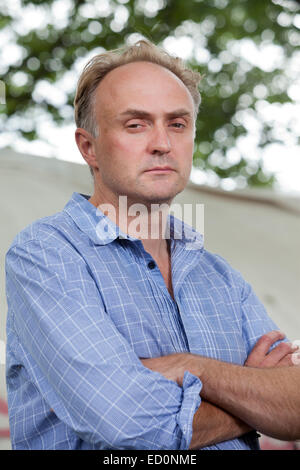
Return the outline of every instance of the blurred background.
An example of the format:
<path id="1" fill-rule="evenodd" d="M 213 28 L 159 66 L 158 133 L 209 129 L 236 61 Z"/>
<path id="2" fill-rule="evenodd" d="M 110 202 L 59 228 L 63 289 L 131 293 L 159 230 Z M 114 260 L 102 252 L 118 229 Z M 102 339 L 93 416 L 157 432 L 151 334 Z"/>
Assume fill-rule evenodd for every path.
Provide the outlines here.
<path id="1" fill-rule="evenodd" d="M 299 294 L 300 197 L 300 2 L 295 0 L 87 0 L 0 0 L 0 294 L 0 448 L 6 449 L 10 446 L 7 416 L 5 378 L 5 322 L 6 312 L 4 264 L 5 254 L 15 235 L 33 220 L 60 210 L 74 191 L 90 194 L 92 187 L 92 180 L 74 142 L 73 98 L 79 74 L 88 59 L 97 53 L 145 38 L 150 40 L 183 59 L 203 75 L 200 87 L 202 101 L 198 119 L 193 169 L 189 186 L 176 200 L 181 203 L 203 203 L 205 207 L 205 244 L 208 249 L 224 256 L 253 286 L 278 326 L 294 341 L 300 338 Z M 263 448 L 294 449 L 298 444 L 264 439 L 262 443 Z"/>

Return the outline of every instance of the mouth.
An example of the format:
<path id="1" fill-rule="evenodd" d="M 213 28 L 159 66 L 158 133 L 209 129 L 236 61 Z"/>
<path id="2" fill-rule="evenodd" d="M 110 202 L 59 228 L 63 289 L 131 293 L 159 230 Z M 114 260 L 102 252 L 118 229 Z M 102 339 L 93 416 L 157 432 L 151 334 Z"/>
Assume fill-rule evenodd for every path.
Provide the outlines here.
<path id="1" fill-rule="evenodd" d="M 155 167 L 150 169 L 145 171 L 145 172 L 158 173 L 166 173 L 170 172 L 175 171 L 173 168 L 169 167 Z"/>

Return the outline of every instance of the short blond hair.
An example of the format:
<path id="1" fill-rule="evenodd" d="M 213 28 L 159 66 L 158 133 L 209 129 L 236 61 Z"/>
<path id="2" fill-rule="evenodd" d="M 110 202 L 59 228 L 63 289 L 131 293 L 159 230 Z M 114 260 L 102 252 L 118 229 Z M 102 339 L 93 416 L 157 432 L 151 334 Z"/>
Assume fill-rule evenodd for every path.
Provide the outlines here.
<path id="1" fill-rule="evenodd" d="M 96 89 L 101 81 L 109 72 L 118 67 L 132 62 L 145 61 L 157 64 L 164 67 L 172 72 L 182 81 L 189 91 L 194 101 L 195 113 L 196 118 L 201 100 L 198 87 L 201 77 L 200 73 L 192 70 L 186 66 L 182 59 L 172 56 L 162 49 L 149 41 L 144 40 L 140 40 L 133 45 L 120 48 L 96 55 L 85 66 L 78 82 L 74 101 L 75 117 L 76 126 L 86 130 L 96 137 L 97 133 L 96 121 L 94 109 L 94 98 Z"/>

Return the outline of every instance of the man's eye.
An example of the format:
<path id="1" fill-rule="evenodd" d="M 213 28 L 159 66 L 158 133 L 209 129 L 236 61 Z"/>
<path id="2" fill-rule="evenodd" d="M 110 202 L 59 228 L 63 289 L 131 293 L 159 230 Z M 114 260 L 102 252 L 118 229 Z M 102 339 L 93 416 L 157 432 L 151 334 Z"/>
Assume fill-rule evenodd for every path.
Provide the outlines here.
<path id="1" fill-rule="evenodd" d="M 181 128 L 185 128 L 185 125 L 184 124 L 179 122 L 174 122 L 176 123 L 172 123 L 172 125 L 173 127 L 181 129 Z"/>
<path id="2" fill-rule="evenodd" d="M 141 123 L 130 123 L 129 125 L 128 123 L 126 127 L 131 129 L 135 129 L 143 127 L 143 124 Z"/>

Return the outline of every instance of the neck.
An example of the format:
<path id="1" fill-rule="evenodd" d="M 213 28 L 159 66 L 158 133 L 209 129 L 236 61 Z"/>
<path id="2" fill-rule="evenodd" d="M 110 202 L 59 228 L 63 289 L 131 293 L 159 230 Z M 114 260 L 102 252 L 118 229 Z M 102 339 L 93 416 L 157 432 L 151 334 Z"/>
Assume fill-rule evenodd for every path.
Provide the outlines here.
<path id="1" fill-rule="evenodd" d="M 108 202 L 103 202 L 94 194 L 88 201 L 99 209 L 125 233 L 133 237 L 141 240 L 145 249 L 156 260 L 164 258 L 168 255 L 168 244 L 166 238 L 170 235 L 166 232 L 170 203 L 149 203 L 145 204 L 139 203 L 129 204 L 126 196 L 119 196 L 118 201 Z"/>

